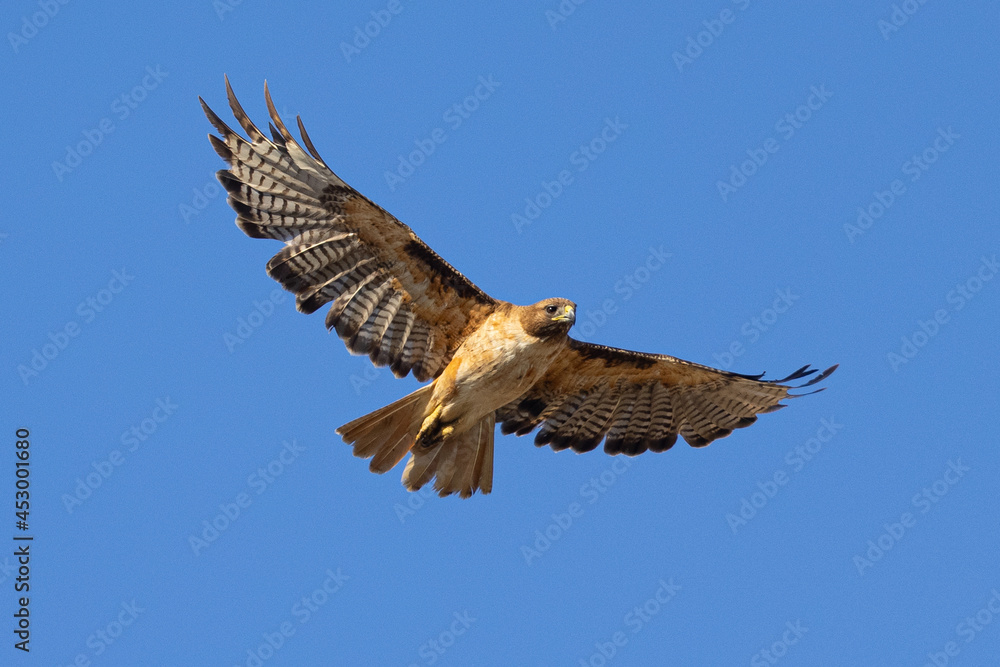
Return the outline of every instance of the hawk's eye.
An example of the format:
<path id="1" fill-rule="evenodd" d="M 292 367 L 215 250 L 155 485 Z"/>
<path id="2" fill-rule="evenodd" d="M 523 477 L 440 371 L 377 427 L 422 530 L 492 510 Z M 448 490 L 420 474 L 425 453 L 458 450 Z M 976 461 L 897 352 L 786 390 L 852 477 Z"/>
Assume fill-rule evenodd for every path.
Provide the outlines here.
<path id="1" fill-rule="evenodd" d="M 554 305 L 549 305 L 545 307 L 545 312 L 550 315 L 554 315 L 558 310 L 558 307 Z"/>

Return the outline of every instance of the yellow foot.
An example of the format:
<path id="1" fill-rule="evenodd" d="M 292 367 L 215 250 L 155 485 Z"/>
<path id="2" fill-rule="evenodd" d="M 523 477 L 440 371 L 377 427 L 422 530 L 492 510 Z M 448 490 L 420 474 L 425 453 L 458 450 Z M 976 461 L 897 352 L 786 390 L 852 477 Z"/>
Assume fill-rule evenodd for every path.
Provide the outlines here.
<path id="1" fill-rule="evenodd" d="M 430 443 L 423 443 L 423 439 L 431 437 L 438 424 L 444 406 L 438 405 L 423 421 L 420 429 L 415 439 L 415 444 L 420 444 L 427 447 Z"/>

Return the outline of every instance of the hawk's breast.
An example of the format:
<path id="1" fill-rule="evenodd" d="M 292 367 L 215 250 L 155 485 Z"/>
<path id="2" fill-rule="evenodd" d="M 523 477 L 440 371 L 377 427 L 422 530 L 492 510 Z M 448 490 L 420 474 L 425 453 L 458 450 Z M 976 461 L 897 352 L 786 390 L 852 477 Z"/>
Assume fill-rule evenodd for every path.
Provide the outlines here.
<path id="1" fill-rule="evenodd" d="M 566 337 L 539 339 L 526 333 L 518 318 L 511 315 L 509 309 L 501 309 L 489 316 L 482 326 L 466 339 L 436 383 L 434 397 L 445 405 L 443 419 L 447 422 L 462 421 L 455 429 L 459 432 L 466 423 L 470 426 L 482 417 L 522 395 L 541 377 L 565 343 Z"/>

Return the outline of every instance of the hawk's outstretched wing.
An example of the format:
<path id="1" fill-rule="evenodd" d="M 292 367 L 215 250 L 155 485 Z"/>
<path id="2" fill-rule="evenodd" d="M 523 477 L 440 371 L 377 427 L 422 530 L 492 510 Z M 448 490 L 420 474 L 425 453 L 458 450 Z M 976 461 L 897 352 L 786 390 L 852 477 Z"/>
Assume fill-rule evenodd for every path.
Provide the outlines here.
<path id="1" fill-rule="evenodd" d="M 756 421 L 756 415 L 785 407 L 779 401 L 794 396 L 783 383 L 813 375 L 818 371 L 805 366 L 782 380 L 762 381 L 760 376 L 738 375 L 667 356 L 623 350 L 569 339 L 569 343 L 538 382 L 523 396 L 496 411 L 496 420 L 502 424 L 502 433 L 526 434 L 541 425 L 534 444 L 584 452 L 592 450 L 604 439 L 606 453 L 636 455 L 648 450 L 658 452 L 670 448 L 680 434 L 691 446 L 702 447 Z M 835 365 L 799 386 L 804 387 L 817 383 L 834 371 Z"/>
<path id="2" fill-rule="evenodd" d="M 338 178 L 319 157 L 299 118 L 298 125 L 307 153 L 291 135 L 279 117 L 265 85 L 265 96 L 270 114 L 272 141 L 248 119 L 226 79 L 229 105 L 250 141 L 233 131 L 201 100 L 206 115 L 223 137 L 209 136 L 214 148 L 230 167 L 217 175 L 229 194 L 228 202 L 238 212 L 237 225 L 250 237 L 279 239 L 287 245 L 266 264 L 268 273 L 296 296 L 296 307 L 307 314 L 332 301 L 325 325 L 336 330 L 352 353 L 367 354 L 377 366 L 389 365 L 398 378 L 411 371 L 420 382 L 438 376 L 468 333 L 473 332 L 499 304 L 435 253 L 406 226 Z"/>

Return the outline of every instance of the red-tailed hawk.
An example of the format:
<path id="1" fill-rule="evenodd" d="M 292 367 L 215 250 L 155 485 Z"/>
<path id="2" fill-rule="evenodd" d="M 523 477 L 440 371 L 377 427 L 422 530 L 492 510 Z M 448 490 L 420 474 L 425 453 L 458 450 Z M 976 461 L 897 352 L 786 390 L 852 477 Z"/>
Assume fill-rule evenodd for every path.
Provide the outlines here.
<path id="1" fill-rule="evenodd" d="M 226 81 L 229 104 L 248 140 L 232 130 L 202 101 L 203 110 L 222 137 L 210 136 L 211 143 L 230 168 L 217 173 L 237 214 L 237 225 L 250 237 L 278 239 L 286 244 L 267 264 L 267 273 L 296 295 L 296 309 L 308 314 L 331 302 L 325 321 L 355 354 L 367 354 L 376 366 L 388 366 L 398 378 L 412 372 L 418 381 L 434 381 L 399 400 L 336 429 L 358 457 L 371 458 L 370 470 L 383 474 L 411 453 L 401 481 L 413 492 L 432 480 L 440 496 L 492 491 L 494 426 L 522 436 L 539 427 L 535 445 L 586 452 L 603 442 L 606 453 L 630 455 L 668 450 L 680 436 L 698 448 L 754 422 L 757 415 L 784 407 L 780 400 L 796 396 L 785 383 L 813 376 L 799 387 L 810 386 L 830 375 L 837 366 L 820 373 L 806 366 L 775 382 L 722 371 L 664 355 L 629 351 L 574 340 L 567 335 L 575 320 L 575 303 L 566 299 L 549 299 L 523 307 L 490 297 L 429 248 L 406 226 L 337 177 L 317 153 L 299 118 L 302 148 L 279 118 L 265 85 L 265 95 L 272 123 L 270 140 L 250 121 Z"/>

